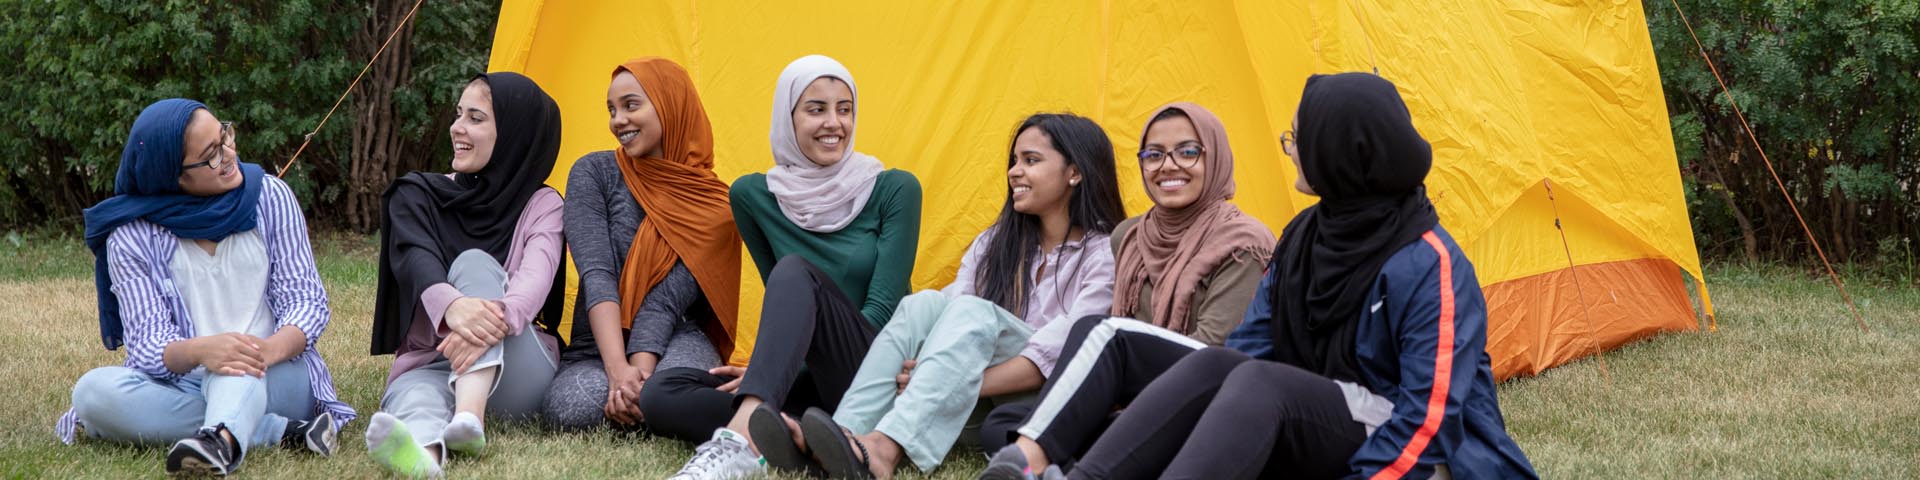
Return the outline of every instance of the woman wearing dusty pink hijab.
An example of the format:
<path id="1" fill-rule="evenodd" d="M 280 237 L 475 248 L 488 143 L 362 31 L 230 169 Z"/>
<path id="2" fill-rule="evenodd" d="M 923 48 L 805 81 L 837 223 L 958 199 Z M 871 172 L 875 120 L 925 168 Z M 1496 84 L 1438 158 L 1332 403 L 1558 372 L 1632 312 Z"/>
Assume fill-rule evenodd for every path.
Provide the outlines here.
<path id="1" fill-rule="evenodd" d="M 1218 346 L 1242 321 L 1276 241 L 1270 229 L 1228 202 L 1234 195 L 1233 158 L 1223 123 L 1206 108 L 1180 101 L 1156 109 L 1143 132 L 1137 157 L 1144 185 L 1155 206 L 1146 213 L 1120 223 L 1113 236 L 1116 262 L 1113 315 L 1082 318 L 1073 326 L 1056 367 L 1036 403 L 1008 405 L 995 410 L 982 429 L 982 446 L 1000 450 L 982 478 L 1020 478 L 1029 465 L 1042 467 L 1076 458 L 1098 437 L 1108 413 L 1129 403 L 1142 387 L 1183 356 L 1207 346 Z"/>

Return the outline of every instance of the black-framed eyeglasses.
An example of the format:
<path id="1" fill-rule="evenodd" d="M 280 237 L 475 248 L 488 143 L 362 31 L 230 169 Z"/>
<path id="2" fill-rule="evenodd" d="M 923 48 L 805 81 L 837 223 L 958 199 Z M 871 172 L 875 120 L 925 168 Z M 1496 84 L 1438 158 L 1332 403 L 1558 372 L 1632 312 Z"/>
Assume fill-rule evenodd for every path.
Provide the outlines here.
<path id="1" fill-rule="evenodd" d="M 1177 146 L 1170 151 L 1165 151 L 1155 148 L 1142 149 L 1137 156 L 1140 165 L 1143 170 L 1153 170 L 1161 168 L 1166 162 L 1168 158 L 1173 158 L 1175 166 L 1181 168 L 1189 168 L 1197 164 L 1205 152 L 1204 147 L 1196 142 L 1189 142 Z"/>
<path id="2" fill-rule="evenodd" d="M 217 170 L 228 165 L 225 161 L 216 165 L 216 163 L 225 160 L 231 161 L 232 156 L 223 154 L 228 150 L 235 148 L 235 130 L 234 123 L 230 121 L 220 123 L 221 142 L 214 148 L 208 149 L 207 153 L 200 156 L 204 160 L 182 166 L 181 174 L 186 175 L 196 168 L 204 167 L 210 170 Z"/>
<path id="3" fill-rule="evenodd" d="M 1290 129 L 1282 133 L 1279 137 L 1280 142 L 1284 152 L 1291 154 L 1296 152 L 1297 144 L 1295 137 L 1294 131 Z"/>

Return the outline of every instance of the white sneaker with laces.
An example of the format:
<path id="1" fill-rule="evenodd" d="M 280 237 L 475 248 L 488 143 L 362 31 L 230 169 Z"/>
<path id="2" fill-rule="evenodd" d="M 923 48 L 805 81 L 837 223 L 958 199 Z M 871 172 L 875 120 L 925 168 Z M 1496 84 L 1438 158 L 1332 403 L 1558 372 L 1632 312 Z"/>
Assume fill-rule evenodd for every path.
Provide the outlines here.
<path id="1" fill-rule="evenodd" d="M 753 453 L 745 437 L 736 432 L 723 427 L 715 430 L 711 439 L 697 447 L 693 458 L 688 461 L 679 472 L 669 477 L 669 480 L 728 480 L 747 477 L 765 472 L 765 464 L 763 459 Z"/>

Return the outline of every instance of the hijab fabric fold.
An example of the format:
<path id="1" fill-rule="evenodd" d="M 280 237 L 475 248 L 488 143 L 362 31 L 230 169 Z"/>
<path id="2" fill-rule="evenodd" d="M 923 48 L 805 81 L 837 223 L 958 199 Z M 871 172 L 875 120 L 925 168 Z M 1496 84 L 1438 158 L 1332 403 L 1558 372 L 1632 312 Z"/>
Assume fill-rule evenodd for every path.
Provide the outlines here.
<path id="1" fill-rule="evenodd" d="M 646 213 L 627 253 L 620 280 L 622 327 L 629 328 L 649 290 L 667 277 L 676 261 L 686 264 L 718 319 L 718 325 L 701 325 L 722 359 L 731 357 L 737 315 L 742 241 L 733 219 L 729 201 L 729 188 L 713 171 L 713 130 L 690 76 L 684 68 L 665 58 L 648 57 L 630 60 L 614 70 L 614 76 L 626 71 L 635 77 L 654 106 L 661 126 L 661 157 L 632 158 L 622 149 L 614 150 L 625 184 Z"/>
<path id="2" fill-rule="evenodd" d="M 258 204 L 265 172 L 260 166 L 250 163 L 237 163 L 243 178 L 241 186 L 221 194 L 203 197 L 183 193 L 180 184 L 186 148 L 184 135 L 195 111 L 208 108 L 201 103 L 190 99 L 174 98 L 159 101 L 147 106 L 134 121 L 115 174 L 114 196 L 84 210 L 85 242 L 96 258 L 94 269 L 101 338 L 105 349 L 114 350 L 123 344 L 123 332 L 118 300 L 113 292 L 106 251 L 107 240 L 116 229 L 135 220 L 148 220 L 183 238 L 220 241 L 230 234 L 256 229 L 258 217 Z"/>
<path id="3" fill-rule="evenodd" d="M 1140 292 L 1150 280 L 1154 284 L 1151 319 L 1154 324 L 1182 334 L 1192 333 L 1191 305 L 1199 283 L 1238 252 L 1254 255 L 1255 262 L 1266 263 L 1274 240 L 1271 229 L 1226 201 L 1234 196 L 1233 157 L 1223 125 L 1215 115 L 1201 106 L 1185 102 L 1176 102 L 1156 109 L 1150 119 L 1167 110 L 1179 110 L 1186 118 L 1172 117 L 1163 121 L 1191 121 L 1205 152 L 1205 182 L 1198 198 L 1190 205 L 1177 209 L 1154 206 L 1136 225 L 1126 232 L 1119 251 L 1112 314 L 1126 316 L 1137 312 Z M 1143 146 L 1147 130 L 1153 127 L 1151 119 L 1141 135 Z"/>
<path id="4" fill-rule="evenodd" d="M 515 229 L 527 202 L 544 185 L 555 164 L 561 140 L 561 120 L 558 105 L 534 81 L 518 73 L 498 72 L 474 76 L 489 85 L 498 135 L 489 162 L 477 172 L 448 175 L 414 171 L 395 180 L 384 194 L 385 209 L 373 332 L 372 354 L 394 353 L 401 345 L 419 307 L 421 293 L 432 285 L 446 282 L 446 269 L 461 252 L 474 248 L 484 251 L 506 266 Z M 565 269 L 558 270 L 539 320 L 551 332 L 562 315 Z"/>
<path id="5" fill-rule="evenodd" d="M 1360 382 L 1358 362 L 1354 354 L 1356 327 L 1381 268 L 1396 252 L 1435 227 L 1439 220 L 1422 184 L 1432 165 L 1430 145 L 1416 131 L 1403 101 L 1392 82 L 1368 73 L 1346 73 L 1314 76 L 1308 80 L 1298 107 L 1296 151 L 1302 174 L 1321 200 L 1301 213 L 1283 230 L 1272 267 L 1278 277 L 1268 296 L 1272 308 L 1276 359 L 1337 380 Z"/>
<path id="6" fill-rule="evenodd" d="M 792 116 L 804 90 L 814 81 L 825 76 L 846 82 L 855 99 L 855 120 L 858 112 L 858 91 L 851 73 L 836 60 L 822 55 L 809 55 L 792 61 L 782 72 L 775 90 L 769 139 L 776 165 L 767 173 L 768 189 L 774 194 L 782 212 L 790 221 L 806 230 L 819 233 L 835 232 L 847 227 L 863 210 L 884 167 L 878 159 L 854 150 L 856 136 L 852 124 L 847 128 L 844 153 L 840 161 L 830 166 L 820 166 L 804 155 L 793 125 Z"/>

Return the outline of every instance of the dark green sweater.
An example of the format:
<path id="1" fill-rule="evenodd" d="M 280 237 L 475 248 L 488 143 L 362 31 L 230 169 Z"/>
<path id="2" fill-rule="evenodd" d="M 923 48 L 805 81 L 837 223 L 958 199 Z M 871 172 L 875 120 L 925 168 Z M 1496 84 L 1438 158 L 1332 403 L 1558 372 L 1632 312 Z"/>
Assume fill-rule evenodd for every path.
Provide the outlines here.
<path id="1" fill-rule="evenodd" d="M 731 185 L 731 206 L 738 229 L 764 283 L 780 258 L 790 255 L 800 255 L 831 277 L 845 296 L 859 306 L 865 319 L 879 331 L 890 319 L 897 304 L 909 290 L 919 234 L 922 196 L 919 183 L 911 173 L 895 169 L 882 172 L 877 178 L 867 204 L 849 225 L 836 232 L 818 233 L 805 230 L 791 222 L 780 210 L 776 198 L 768 189 L 765 174 L 755 173 L 742 176 Z"/>

